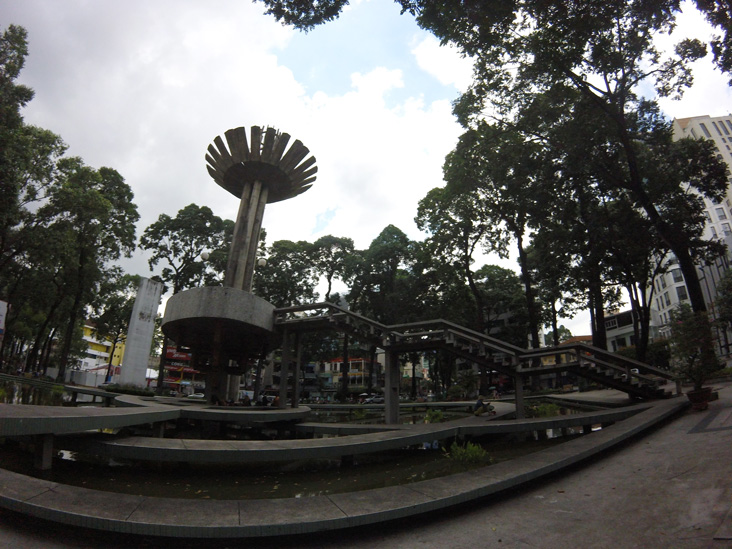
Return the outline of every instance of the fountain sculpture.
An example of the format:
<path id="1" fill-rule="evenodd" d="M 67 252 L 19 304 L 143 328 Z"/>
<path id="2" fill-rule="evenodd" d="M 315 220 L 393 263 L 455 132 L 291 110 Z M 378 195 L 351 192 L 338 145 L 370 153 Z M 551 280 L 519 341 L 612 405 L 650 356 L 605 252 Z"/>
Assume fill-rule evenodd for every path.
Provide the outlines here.
<path id="1" fill-rule="evenodd" d="M 230 396 L 238 391 L 239 376 L 249 360 L 260 356 L 268 349 L 276 345 L 272 304 L 251 293 L 260 230 L 266 204 L 291 198 L 308 190 L 314 181 L 317 170 L 314 157 L 308 157 L 309 151 L 298 139 L 287 149 L 291 137 L 274 129 L 252 126 L 248 140 L 246 128 L 241 127 L 225 131 L 225 141 L 218 135 L 209 147 L 206 157 L 208 171 L 216 183 L 239 199 L 240 203 L 230 250 L 223 287 L 203 287 L 180 292 L 168 300 L 162 327 L 164 333 L 179 345 L 191 347 L 196 367 L 207 372 L 206 395 L 209 402 L 215 397 Z"/>

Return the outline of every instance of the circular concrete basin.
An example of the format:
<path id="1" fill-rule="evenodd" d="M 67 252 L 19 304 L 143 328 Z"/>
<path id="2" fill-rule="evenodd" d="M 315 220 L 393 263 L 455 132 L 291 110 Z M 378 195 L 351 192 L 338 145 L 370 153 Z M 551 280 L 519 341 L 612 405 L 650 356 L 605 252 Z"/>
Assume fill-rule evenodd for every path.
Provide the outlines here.
<path id="1" fill-rule="evenodd" d="M 249 292 L 229 287 L 204 287 L 190 289 L 174 295 L 167 301 L 162 327 L 164 334 L 179 345 L 190 347 L 197 352 L 207 354 L 212 353 L 216 341 L 220 341 L 221 349 L 226 356 L 239 360 L 242 356 L 258 354 L 266 344 L 275 342 L 273 305 Z"/>

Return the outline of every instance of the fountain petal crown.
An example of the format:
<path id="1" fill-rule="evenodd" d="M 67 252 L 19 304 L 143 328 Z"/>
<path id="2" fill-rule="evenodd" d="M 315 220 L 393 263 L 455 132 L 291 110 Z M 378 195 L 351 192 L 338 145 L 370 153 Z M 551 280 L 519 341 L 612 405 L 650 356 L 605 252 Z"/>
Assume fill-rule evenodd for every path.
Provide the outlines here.
<path id="1" fill-rule="evenodd" d="M 208 147 L 206 157 L 208 172 L 217 184 L 239 198 L 245 185 L 258 181 L 268 188 L 267 203 L 273 203 L 294 197 L 308 190 L 316 179 L 317 168 L 315 156 L 308 157 L 310 150 L 297 140 L 287 149 L 291 136 L 268 126 L 265 130 L 258 126 L 252 126 L 248 141 L 246 127 L 240 127 L 224 132 L 226 142 L 218 135 Z"/>

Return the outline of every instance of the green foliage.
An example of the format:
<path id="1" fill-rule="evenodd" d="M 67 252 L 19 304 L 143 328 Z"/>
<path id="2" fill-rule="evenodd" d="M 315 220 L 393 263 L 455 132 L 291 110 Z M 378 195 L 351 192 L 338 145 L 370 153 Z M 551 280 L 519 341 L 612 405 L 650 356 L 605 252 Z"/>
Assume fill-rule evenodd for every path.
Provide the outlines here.
<path id="1" fill-rule="evenodd" d="M 316 273 L 325 277 L 327 284 L 327 289 L 324 298 L 325 301 L 329 301 L 331 297 L 332 283 L 334 278 L 344 278 L 346 274 L 346 260 L 354 250 L 354 245 L 353 240 L 349 238 L 337 237 L 331 235 L 327 235 L 320 238 L 313 243 L 310 253 L 315 269 Z"/>
<path id="2" fill-rule="evenodd" d="M 472 369 L 466 369 L 458 372 L 457 380 L 448 390 L 448 398 L 465 399 L 470 397 L 470 395 L 474 394 L 478 387 L 478 379 Z"/>
<path id="3" fill-rule="evenodd" d="M 125 340 L 136 296 L 136 291 L 140 280 L 140 276 L 124 275 L 120 268 L 114 268 L 109 271 L 108 278 L 102 282 L 99 294 L 93 303 L 94 307 L 93 319 L 95 323 L 97 334 L 103 338 L 111 341 L 113 348 L 109 358 L 109 364 L 112 363 L 114 347 Z"/>
<path id="4" fill-rule="evenodd" d="M 347 296 L 351 309 L 385 324 L 393 324 L 415 320 L 419 317 L 421 308 L 415 305 L 414 295 L 416 284 L 414 273 L 409 270 L 414 254 L 414 243 L 409 240 L 405 233 L 393 225 L 389 225 L 374 239 L 367 250 L 355 251 L 346 262 L 346 276 L 350 284 L 350 290 Z"/>
<path id="5" fill-rule="evenodd" d="M 673 364 L 676 370 L 681 377 L 692 382 L 695 390 L 700 390 L 708 377 L 721 368 L 714 351 L 713 329 L 706 312 L 695 312 L 686 304 L 680 304 L 671 314 L 671 334 L 670 341 Z"/>
<path id="6" fill-rule="evenodd" d="M 446 457 L 464 466 L 491 463 L 491 459 L 486 451 L 480 445 L 469 442 L 462 446 L 457 442 L 453 442 L 450 447 L 449 451 L 443 449 Z"/>
<path id="7" fill-rule="evenodd" d="M 726 329 L 732 328 L 732 269 L 727 270 L 717 286 L 717 291 L 715 301 L 715 310 L 717 314 L 717 321 Z"/>
<path id="8" fill-rule="evenodd" d="M 184 289 L 196 286 L 218 284 L 222 282 L 233 231 L 233 222 L 216 217 L 209 207 L 190 204 L 179 211 L 174 219 L 162 213 L 156 221 L 146 228 L 140 240 L 140 247 L 153 253 L 148 261 L 151 271 L 162 261 L 161 280 L 170 286 L 174 294 Z M 202 252 L 207 252 L 210 256 L 204 261 L 201 257 Z"/>
<path id="9" fill-rule="evenodd" d="M 153 397 L 155 394 L 154 392 L 148 389 L 141 388 L 137 386 L 130 384 L 118 385 L 120 384 L 111 384 L 104 387 L 104 390 L 109 392 L 139 396 Z"/>
<path id="10" fill-rule="evenodd" d="M 534 418 L 545 417 L 553 417 L 559 415 L 560 410 L 560 406 L 554 403 L 539 403 L 537 404 L 529 404 L 525 405 L 526 417 Z"/>
<path id="11" fill-rule="evenodd" d="M 427 409 L 425 416 L 425 423 L 430 423 L 430 424 L 443 422 L 445 420 L 443 411 L 439 409 L 435 409 L 429 408 L 431 409 Z"/>
<path id="12" fill-rule="evenodd" d="M 558 344 L 568 340 L 572 338 L 573 336 L 570 330 L 564 326 L 560 325 L 557 330 L 557 335 L 556 333 Z M 545 345 L 550 346 L 555 345 L 555 334 L 553 330 L 545 335 Z"/>
<path id="13" fill-rule="evenodd" d="M 462 386 L 457 384 L 453 384 L 448 388 L 447 392 L 447 396 L 448 400 L 461 400 L 466 398 L 465 391 Z"/>
<path id="14" fill-rule="evenodd" d="M 660 369 L 669 370 L 671 366 L 671 353 L 668 340 L 659 340 L 648 344 L 646 352 L 645 359 L 638 358 L 637 353 L 637 348 L 633 346 L 626 347 L 617 351 L 616 354 L 629 358 L 643 361 Z"/>
<path id="15" fill-rule="evenodd" d="M 266 249 L 267 264 L 262 267 L 258 267 L 255 273 L 253 285 L 255 294 L 267 300 L 277 307 L 286 307 L 315 301 L 315 287 L 317 282 L 313 254 L 313 244 L 303 241 L 294 242 L 287 240 L 279 240 Z"/>
<path id="16" fill-rule="evenodd" d="M 13 349 L 27 349 L 25 365 L 29 370 L 39 370 L 49 364 L 50 349 L 54 348 L 61 377 L 67 364 L 80 350 L 80 329 L 86 309 L 99 294 L 110 264 L 124 255 L 129 256 L 135 246 L 135 224 L 139 217 L 130 188 L 119 173 L 108 167 L 97 169 L 86 166 L 79 157 L 63 157 L 66 147 L 61 138 L 46 130 L 25 124 L 19 111 L 33 96 L 32 90 L 15 82 L 24 64 L 28 50 L 25 29 L 12 25 L 0 36 L 0 294 L 10 302 L 11 308 L 7 320 L 5 359 L 15 363 L 19 357 L 6 356 Z"/>
<path id="17" fill-rule="evenodd" d="M 359 421 L 363 420 L 367 417 L 367 413 L 366 410 L 360 409 L 355 409 L 350 412 L 351 416 L 354 420 Z"/>
<path id="18" fill-rule="evenodd" d="M 482 332 L 486 327 L 484 290 L 476 282 L 477 276 L 473 269 L 476 252 L 490 250 L 505 254 L 505 241 L 497 224 L 493 223 L 486 214 L 488 207 L 485 195 L 480 188 L 465 192 L 456 192 L 447 187 L 434 188 L 420 201 L 415 221 L 418 227 L 431 234 L 423 245 L 429 252 L 429 257 L 435 262 L 428 267 L 439 270 L 439 264 L 449 269 L 440 269 L 441 276 L 449 275 L 447 271 L 451 271 L 459 276 L 463 284 L 467 283 L 473 302 L 470 308 L 473 314 L 462 324 Z"/>

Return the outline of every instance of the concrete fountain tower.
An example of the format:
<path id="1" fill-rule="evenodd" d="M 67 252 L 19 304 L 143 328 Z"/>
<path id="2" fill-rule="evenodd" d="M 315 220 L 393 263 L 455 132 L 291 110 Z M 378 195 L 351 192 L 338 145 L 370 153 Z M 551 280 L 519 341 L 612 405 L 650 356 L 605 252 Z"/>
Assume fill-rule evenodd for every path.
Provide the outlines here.
<path id="1" fill-rule="evenodd" d="M 266 204 L 291 198 L 306 191 L 315 180 L 316 169 L 314 156 L 308 157 L 309 151 L 298 139 L 288 148 L 290 136 L 275 129 L 252 126 L 248 140 L 246 128 L 241 127 L 224 132 L 226 143 L 219 135 L 210 146 L 206 158 L 208 171 L 217 184 L 238 198 L 240 202 L 223 287 L 193 288 L 174 295 L 168 300 L 162 326 L 163 332 L 177 344 L 192 348 L 196 368 L 207 372 L 206 395 L 209 402 L 214 396 L 225 398 L 233 375 L 238 389 L 238 376 L 250 358 L 257 357 L 277 343 L 274 328 L 273 305 L 251 293 L 260 230 Z"/>

